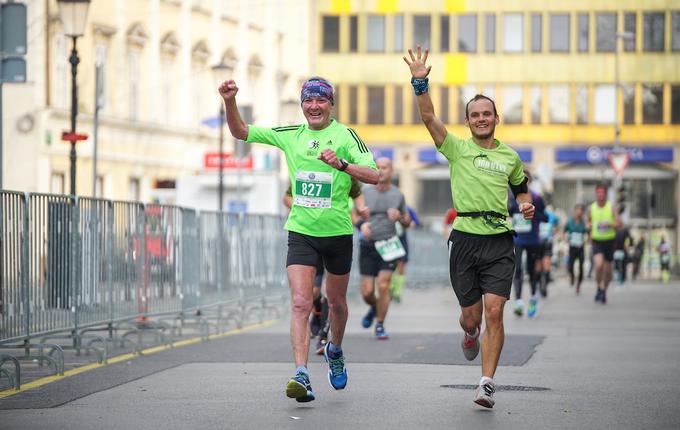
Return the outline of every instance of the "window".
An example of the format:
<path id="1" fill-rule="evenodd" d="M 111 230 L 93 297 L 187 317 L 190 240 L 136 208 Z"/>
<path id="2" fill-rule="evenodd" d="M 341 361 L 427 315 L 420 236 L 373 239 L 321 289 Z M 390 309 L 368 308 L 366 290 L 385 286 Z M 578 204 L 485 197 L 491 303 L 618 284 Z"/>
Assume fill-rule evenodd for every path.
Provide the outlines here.
<path id="1" fill-rule="evenodd" d="M 430 48 L 431 26 L 431 20 L 429 15 L 414 15 L 413 20 L 413 39 L 414 45 L 420 45 L 424 48 Z"/>
<path id="2" fill-rule="evenodd" d="M 635 85 L 622 85 L 622 91 L 624 107 L 623 110 L 623 124 L 634 124 L 635 98 Z"/>
<path id="3" fill-rule="evenodd" d="M 548 102 L 549 122 L 555 124 L 565 124 L 569 122 L 570 103 L 569 90 L 569 86 L 565 84 L 561 84 L 557 85 L 550 85 L 548 88 Z"/>
<path id="4" fill-rule="evenodd" d="M 504 14 L 504 23 L 503 27 L 504 41 L 504 52 L 523 52 L 523 16 L 519 13 Z"/>
<path id="5" fill-rule="evenodd" d="M 531 52 L 542 52 L 542 15 L 539 13 L 535 13 L 531 15 Z"/>
<path id="6" fill-rule="evenodd" d="M 447 211 L 452 205 L 451 181 L 448 179 L 431 179 L 421 180 L 420 183 L 421 192 L 419 194 L 419 205 L 420 211 L 424 214 L 436 214 L 439 216 Z"/>
<path id="7" fill-rule="evenodd" d="M 167 59 L 163 59 L 161 63 L 163 72 L 160 77 L 162 90 L 158 95 L 162 111 L 161 112 L 161 116 L 162 122 L 169 124 L 173 122 L 172 107 L 174 106 L 173 97 L 176 93 L 174 89 L 176 84 L 173 71 L 174 69 L 172 60 Z"/>
<path id="8" fill-rule="evenodd" d="M 656 13 L 645 13 L 643 16 L 643 50 L 647 52 L 661 52 L 665 50 L 664 39 L 665 16 L 663 12 Z"/>
<path id="9" fill-rule="evenodd" d="M 617 27 L 616 22 L 617 17 L 615 13 L 596 13 L 596 52 L 614 52 L 616 45 L 616 31 Z"/>
<path id="10" fill-rule="evenodd" d="M 671 51 L 680 51 L 680 11 L 675 11 L 671 13 Z"/>
<path id="11" fill-rule="evenodd" d="M 140 185 L 140 179 L 138 178 L 130 178 L 129 183 L 128 198 L 133 201 L 140 201 L 141 196 L 140 195 L 141 188 Z"/>
<path id="12" fill-rule="evenodd" d="M 577 22 L 578 30 L 577 28 L 578 46 L 578 52 L 589 52 L 589 15 L 586 13 L 579 13 Z"/>
<path id="13" fill-rule="evenodd" d="M 358 17 L 355 15 L 353 15 L 348 18 L 350 18 L 349 39 L 349 52 L 358 52 Z"/>
<path id="14" fill-rule="evenodd" d="M 139 78 L 140 74 L 139 59 L 139 53 L 135 51 L 128 51 L 128 99 L 129 105 L 128 118 L 133 121 L 138 120 L 139 108 Z"/>
<path id="15" fill-rule="evenodd" d="M 402 53 L 404 50 L 404 15 L 395 15 L 394 18 L 394 30 L 393 32 L 394 38 L 393 42 L 394 52 Z"/>
<path id="16" fill-rule="evenodd" d="M 442 15 L 440 21 L 441 32 L 440 47 L 440 52 L 450 52 L 450 42 L 449 44 L 450 36 L 450 19 L 449 15 Z"/>
<path id="17" fill-rule="evenodd" d="M 349 124 L 357 124 L 358 120 L 357 104 L 358 102 L 358 90 L 357 86 L 350 86 L 348 93 L 349 117 Z"/>
<path id="18" fill-rule="evenodd" d="M 339 52 L 339 16 L 323 16 L 323 27 L 322 31 L 323 33 L 323 37 L 322 48 L 323 52 Z"/>
<path id="19" fill-rule="evenodd" d="M 61 172 L 53 172 L 51 175 L 50 192 L 54 194 L 65 194 L 65 174 Z"/>
<path id="20" fill-rule="evenodd" d="M 400 86 L 394 86 L 394 124 L 403 124 L 403 88 Z"/>
<path id="21" fill-rule="evenodd" d="M 643 124 L 661 124 L 663 120 L 663 85 L 651 85 L 647 84 L 642 86 Z"/>
<path id="22" fill-rule="evenodd" d="M 367 52 L 385 52 L 385 16 L 369 15 L 367 18 L 367 26 L 366 30 L 367 40 Z"/>
<path id="23" fill-rule="evenodd" d="M 450 119 L 449 108 L 449 89 L 446 85 L 440 88 L 440 119 L 444 124 L 448 124 Z"/>
<path id="24" fill-rule="evenodd" d="M 671 124 L 680 124 L 680 86 L 674 84 L 671 88 Z"/>
<path id="25" fill-rule="evenodd" d="M 597 124 L 614 124 L 615 98 L 615 89 L 614 85 L 598 85 L 595 87 L 594 100 L 594 122 Z"/>
<path id="26" fill-rule="evenodd" d="M 624 18 L 624 31 L 633 35 L 633 38 L 629 40 L 625 38 L 623 42 L 624 52 L 634 52 L 636 44 L 636 13 L 625 13 Z"/>
<path id="27" fill-rule="evenodd" d="M 466 105 L 477 93 L 475 85 L 466 85 L 459 87 L 459 106 L 458 110 L 459 116 L 459 123 L 463 124 L 465 122 L 466 114 Z"/>
<path id="28" fill-rule="evenodd" d="M 578 124 L 588 124 L 588 87 L 585 85 L 577 85 L 575 93 L 575 100 L 576 122 Z"/>
<path id="29" fill-rule="evenodd" d="M 570 18 L 569 14 L 551 14 L 550 19 L 550 52 L 569 52 L 570 46 Z"/>
<path id="30" fill-rule="evenodd" d="M 520 124 L 522 121 L 523 106 L 522 93 L 522 87 L 519 85 L 513 85 L 511 86 L 506 86 L 503 90 L 502 120 L 507 124 Z"/>
<path id="31" fill-rule="evenodd" d="M 495 45 L 496 39 L 496 17 L 493 13 L 485 16 L 485 51 L 488 53 L 494 53 L 496 49 Z"/>
<path id="32" fill-rule="evenodd" d="M 530 115 L 530 122 L 533 124 L 540 124 L 541 120 L 542 94 L 540 86 L 532 86 L 530 89 L 530 97 L 529 101 Z"/>
<path id="33" fill-rule="evenodd" d="M 473 53 L 477 52 L 477 19 L 476 15 L 462 15 L 458 17 L 458 46 L 459 52 L 468 52 Z"/>
<path id="34" fill-rule="evenodd" d="M 384 87 L 372 86 L 367 87 L 368 99 L 368 124 L 385 124 L 385 117 L 384 113 L 385 109 L 385 94 Z"/>

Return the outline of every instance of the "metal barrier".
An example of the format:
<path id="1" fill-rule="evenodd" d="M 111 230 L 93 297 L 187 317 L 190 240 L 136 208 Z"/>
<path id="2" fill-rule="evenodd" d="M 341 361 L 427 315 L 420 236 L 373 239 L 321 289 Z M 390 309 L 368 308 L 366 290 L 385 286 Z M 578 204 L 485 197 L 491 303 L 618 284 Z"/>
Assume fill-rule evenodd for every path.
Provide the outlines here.
<path id="1" fill-rule="evenodd" d="M 0 190 L 0 349 L 22 349 L 24 354 L 0 353 L 0 378 L 8 378 L 10 385 L 18 388 L 21 384 L 19 365 L 21 361 L 47 362 L 55 373 L 64 373 L 64 349 L 97 353 L 100 361 L 107 361 L 109 343 L 130 344 L 135 351 L 141 351 L 144 333 L 154 332 L 157 341 L 165 342 L 182 333 L 182 327 L 196 325 L 204 338 L 212 331 L 223 332 L 230 323 L 240 327 L 248 319 L 261 320 L 269 313 L 279 316 L 289 300 L 285 268 L 287 237 L 282 216 L 203 212 L 173 206 L 43 194 L 27 194 Z M 414 231 L 410 233 L 411 258 L 407 273 L 409 283 L 428 283 L 448 278 L 447 250 L 443 238 L 427 232 Z"/>

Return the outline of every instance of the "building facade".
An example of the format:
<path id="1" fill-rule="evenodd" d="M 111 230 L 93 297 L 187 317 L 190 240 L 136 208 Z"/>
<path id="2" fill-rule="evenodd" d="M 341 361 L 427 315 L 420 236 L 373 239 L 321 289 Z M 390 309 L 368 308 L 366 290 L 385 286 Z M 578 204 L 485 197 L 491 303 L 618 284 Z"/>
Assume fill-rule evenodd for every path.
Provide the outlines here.
<path id="1" fill-rule="evenodd" d="M 217 164 L 205 162 L 218 151 L 217 118 L 221 100 L 217 91 L 218 81 L 235 78 L 240 88 L 238 100 L 247 121 L 265 125 L 289 124 L 300 120 L 298 103 L 300 82 L 309 74 L 308 50 L 300 48 L 308 39 L 308 0 L 293 0 L 285 3 L 239 0 L 111 0 L 90 3 L 85 34 L 76 41 L 80 62 L 77 71 L 78 103 L 77 132 L 87 134 L 89 139 L 77 145 L 77 194 L 104 198 L 193 204 L 192 195 L 177 201 L 176 184 L 181 178 L 198 185 L 203 209 L 215 209 L 217 205 Z M 4 188 L 22 191 L 68 193 L 70 189 L 69 144 L 60 140 L 62 132 L 69 129 L 71 98 L 70 39 L 63 35 L 56 0 L 28 0 L 28 24 L 27 83 L 6 85 L 4 93 L 5 167 Z M 272 185 L 282 189 L 278 150 L 258 146 L 244 149 L 243 174 L 268 178 Z M 257 201 L 258 196 L 250 196 L 245 180 L 243 190 L 237 190 L 235 163 L 225 166 L 225 210 L 237 194 L 244 200 Z M 97 172 L 93 171 L 96 64 L 100 66 L 99 118 L 97 132 Z M 226 129 L 223 149 L 232 159 L 237 145 Z M 280 204 L 276 204 L 260 211 L 278 212 Z M 235 206 L 248 205 L 242 201 Z"/>
<path id="2" fill-rule="evenodd" d="M 419 44 L 431 50 L 430 92 L 437 113 L 452 134 L 470 135 L 464 125 L 465 103 L 478 92 L 495 98 L 501 120 L 495 136 L 516 149 L 535 177 L 538 188 L 550 196 L 555 207 L 569 213 L 576 202 L 588 203 L 593 200 L 595 183 L 613 180 L 615 175 L 607 160 L 615 145 L 615 123 L 620 124 L 619 145 L 631 159 L 623 173 L 628 221 L 635 228 L 655 227 L 675 237 L 679 198 L 678 173 L 680 162 L 674 152 L 680 148 L 680 1 L 589 0 L 540 1 L 498 0 L 479 2 L 456 0 L 425 0 L 418 2 L 391 0 L 329 0 L 317 2 L 315 26 L 315 71 L 335 82 L 338 92 L 337 114 L 340 120 L 353 126 L 372 149 L 392 158 L 407 200 L 424 216 L 438 221 L 451 203 L 447 164 L 435 151 L 425 128 L 421 124 L 409 80 L 410 74 L 402 59 L 407 49 Z"/>

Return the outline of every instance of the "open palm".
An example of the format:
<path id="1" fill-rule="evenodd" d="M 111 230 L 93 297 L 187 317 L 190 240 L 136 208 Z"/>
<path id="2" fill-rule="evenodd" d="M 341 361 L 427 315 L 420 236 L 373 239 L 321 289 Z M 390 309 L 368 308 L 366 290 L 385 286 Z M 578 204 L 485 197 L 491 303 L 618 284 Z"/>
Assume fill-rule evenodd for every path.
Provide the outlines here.
<path id="1" fill-rule="evenodd" d="M 412 75 L 415 78 L 424 78 L 428 76 L 432 67 L 426 65 L 426 61 L 428 56 L 429 50 L 426 48 L 423 53 L 420 45 L 417 45 L 416 51 L 415 55 L 412 49 L 408 49 L 410 60 L 405 56 L 403 58 L 406 63 L 409 67 Z"/>

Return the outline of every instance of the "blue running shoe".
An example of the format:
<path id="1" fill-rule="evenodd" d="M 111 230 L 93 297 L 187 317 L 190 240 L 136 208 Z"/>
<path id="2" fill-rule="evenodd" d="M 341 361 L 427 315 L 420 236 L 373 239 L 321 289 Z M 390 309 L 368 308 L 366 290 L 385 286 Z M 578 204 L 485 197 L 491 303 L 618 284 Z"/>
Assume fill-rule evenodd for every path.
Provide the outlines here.
<path id="1" fill-rule="evenodd" d="M 530 319 L 531 318 L 535 316 L 537 309 L 537 303 L 536 299 L 532 299 L 534 298 L 530 299 L 527 315 Z"/>
<path id="2" fill-rule="evenodd" d="M 335 358 L 331 358 L 329 348 L 331 342 L 327 342 L 324 348 L 324 360 L 329 364 L 328 378 L 330 385 L 337 390 L 341 390 L 345 388 L 347 383 L 347 372 L 344 366 L 344 357 L 342 354 Z"/>
<path id="3" fill-rule="evenodd" d="M 375 308 L 371 307 L 370 306 L 369 310 L 363 318 L 362 321 L 362 326 L 367 329 L 368 328 L 372 325 L 374 319 L 376 314 Z"/>
<path id="4" fill-rule="evenodd" d="M 315 398 L 308 375 L 302 372 L 298 372 L 294 377 L 289 380 L 286 387 L 286 395 L 290 398 L 295 398 L 296 401 L 303 403 L 315 400 Z"/>
<path id="5" fill-rule="evenodd" d="M 384 328 L 383 324 L 379 323 L 377 323 L 375 329 L 375 335 L 378 340 L 385 340 L 389 339 L 389 335 L 388 334 Z"/>

